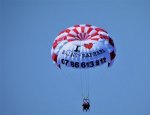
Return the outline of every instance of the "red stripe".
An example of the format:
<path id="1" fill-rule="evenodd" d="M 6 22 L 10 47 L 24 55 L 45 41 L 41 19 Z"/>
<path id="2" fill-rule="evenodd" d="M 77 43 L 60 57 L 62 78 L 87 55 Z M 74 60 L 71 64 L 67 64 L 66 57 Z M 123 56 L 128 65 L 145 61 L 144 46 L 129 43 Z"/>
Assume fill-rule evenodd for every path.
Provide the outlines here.
<path id="1" fill-rule="evenodd" d="M 77 34 L 79 34 L 78 30 L 76 28 L 74 29 L 72 30 Z"/>
<path id="2" fill-rule="evenodd" d="M 72 30 L 69 29 L 66 29 L 65 32 L 68 33 Z"/>
<path id="3" fill-rule="evenodd" d="M 80 27 L 80 25 L 76 25 L 73 27 Z"/>
<path id="4" fill-rule="evenodd" d="M 81 41 L 81 38 L 78 34 L 77 36 Z"/>
<path id="5" fill-rule="evenodd" d="M 53 45 L 53 49 L 55 49 L 57 47 L 58 43 L 64 40 L 66 40 L 66 38 L 68 37 L 65 36 L 61 37 L 54 41 Z"/>
<path id="6" fill-rule="evenodd" d="M 86 37 L 86 33 L 85 32 L 83 37 L 85 38 Z"/>
<path id="7" fill-rule="evenodd" d="M 113 60 L 114 59 L 116 55 L 114 51 L 113 50 L 110 54 L 111 60 Z"/>
<path id="8" fill-rule="evenodd" d="M 93 29 L 94 28 L 89 28 L 87 32 L 89 34 Z"/>
<path id="9" fill-rule="evenodd" d="M 98 40 L 102 38 L 91 38 L 91 40 L 99 41 Z"/>
<path id="10" fill-rule="evenodd" d="M 90 24 L 86 24 L 87 27 L 91 27 L 91 25 Z"/>
<path id="11" fill-rule="evenodd" d="M 69 39 L 66 41 L 71 42 L 77 40 L 75 39 Z"/>
<path id="12" fill-rule="evenodd" d="M 55 49 L 58 44 L 57 40 L 55 40 L 53 44 L 53 49 Z"/>
<path id="13" fill-rule="evenodd" d="M 80 38 L 83 39 L 82 33 L 80 33 Z"/>
<path id="14" fill-rule="evenodd" d="M 84 33 L 84 31 L 85 27 L 81 27 L 81 32 Z"/>
<path id="15" fill-rule="evenodd" d="M 59 38 L 58 37 L 57 42 L 62 42 L 60 41 L 66 40 L 66 36 L 64 36 Z"/>
<path id="16" fill-rule="evenodd" d="M 104 39 L 109 40 L 109 37 L 104 35 L 100 34 L 100 38 Z"/>
<path id="17" fill-rule="evenodd" d="M 95 33 L 90 36 L 92 37 L 98 35 L 99 35 L 98 32 L 95 32 Z"/>
<path id="18" fill-rule="evenodd" d="M 95 30 L 99 32 L 100 31 L 102 31 L 106 33 L 108 32 L 101 28 L 95 28 Z"/>
<path id="19" fill-rule="evenodd" d="M 68 34 L 67 36 L 72 37 L 76 37 L 72 34 Z"/>
<path id="20" fill-rule="evenodd" d="M 55 61 L 57 64 L 57 54 L 53 53 L 52 57 L 53 61 Z"/>
<path id="21" fill-rule="evenodd" d="M 114 48 L 114 43 L 112 39 L 109 37 L 109 42 Z"/>

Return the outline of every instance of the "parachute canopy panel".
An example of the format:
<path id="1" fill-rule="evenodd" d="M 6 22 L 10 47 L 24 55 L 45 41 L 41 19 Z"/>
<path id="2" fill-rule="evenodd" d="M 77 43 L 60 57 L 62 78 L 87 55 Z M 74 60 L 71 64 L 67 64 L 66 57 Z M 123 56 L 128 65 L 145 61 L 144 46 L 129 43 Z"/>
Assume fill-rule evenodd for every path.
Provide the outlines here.
<path id="1" fill-rule="evenodd" d="M 65 30 L 59 33 L 59 34 L 54 41 L 53 46 L 51 51 L 52 57 L 53 62 L 60 68 L 62 64 L 68 67 L 77 68 L 87 68 L 99 66 L 105 63 L 108 63 L 108 66 L 112 65 L 116 56 L 116 52 L 114 43 L 112 39 L 104 29 L 96 27 L 97 26 L 92 26 L 88 24 L 83 24 L 81 25 L 76 25 Z"/>

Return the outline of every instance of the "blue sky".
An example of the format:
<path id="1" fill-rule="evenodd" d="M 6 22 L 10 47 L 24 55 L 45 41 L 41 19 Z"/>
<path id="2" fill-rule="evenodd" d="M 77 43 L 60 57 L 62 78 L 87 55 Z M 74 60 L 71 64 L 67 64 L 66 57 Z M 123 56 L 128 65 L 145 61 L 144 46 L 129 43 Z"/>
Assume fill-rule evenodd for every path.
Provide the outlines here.
<path id="1" fill-rule="evenodd" d="M 1 83 L 0 100 L 0 108 L 1 115 L 82 115 L 86 114 L 95 115 L 150 115 L 150 75 L 149 71 L 150 57 L 149 46 L 150 40 L 150 0 L 78 0 L 30 0 L 1 0 L 0 4 L 1 16 L 0 14 L 1 19 L 0 28 L 1 29 L 0 44 L 1 51 L 0 58 L 0 79 Z M 82 103 L 80 81 L 80 74 L 75 70 L 64 68 L 62 70 L 58 70 L 52 62 L 50 52 L 53 41 L 60 31 L 76 24 L 83 24 L 86 23 L 91 24 L 106 29 L 111 37 L 114 39 L 117 51 L 117 56 L 114 65 L 108 69 L 106 65 L 95 69 L 89 70 L 90 76 L 90 89 L 91 111 L 83 114 L 81 106 Z M 59 106 L 60 103 L 63 106 Z"/>

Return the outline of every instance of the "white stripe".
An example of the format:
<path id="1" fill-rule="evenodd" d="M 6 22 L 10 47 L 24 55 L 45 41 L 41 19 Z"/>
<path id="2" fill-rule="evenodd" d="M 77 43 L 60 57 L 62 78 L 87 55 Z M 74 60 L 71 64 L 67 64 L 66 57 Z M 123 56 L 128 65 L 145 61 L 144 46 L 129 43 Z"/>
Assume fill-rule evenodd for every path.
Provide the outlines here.
<path id="1" fill-rule="evenodd" d="M 88 33 L 87 32 L 89 29 L 89 27 L 85 27 L 84 32 L 84 33 Z"/>
<path id="2" fill-rule="evenodd" d="M 79 33 L 81 33 L 81 27 L 78 27 L 76 28 Z"/>
<path id="3" fill-rule="evenodd" d="M 87 26 L 85 24 L 81 24 L 78 26 L 82 27 L 80 26 L 84 27 Z"/>
<path id="4" fill-rule="evenodd" d="M 100 38 L 100 36 L 98 35 L 94 36 L 91 38 Z"/>
<path id="5" fill-rule="evenodd" d="M 72 39 L 74 39 L 74 37 L 68 36 L 67 35 L 67 40 Z"/>
<path id="6" fill-rule="evenodd" d="M 66 29 L 72 30 L 76 27 L 70 27 Z"/>
<path id="7" fill-rule="evenodd" d="M 69 34 L 67 33 L 63 33 L 61 34 L 54 39 L 56 40 Z"/>
<path id="8" fill-rule="evenodd" d="M 100 34 L 108 36 L 108 34 L 106 32 L 100 31 L 98 32 L 99 36 Z"/>
<path id="9" fill-rule="evenodd" d="M 64 40 L 60 42 L 59 43 L 54 50 L 54 53 L 58 55 L 58 54 L 60 50 L 68 41 L 66 40 Z"/>
<path id="10" fill-rule="evenodd" d="M 93 30 L 88 34 L 91 35 L 97 32 L 96 30 Z"/>
<path id="11" fill-rule="evenodd" d="M 77 35 L 75 32 L 71 30 L 69 33 L 70 34 L 71 34 L 75 36 Z"/>
<path id="12" fill-rule="evenodd" d="M 91 28 L 96 29 L 94 28 L 99 28 L 95 26 L 91 26 Z"/>

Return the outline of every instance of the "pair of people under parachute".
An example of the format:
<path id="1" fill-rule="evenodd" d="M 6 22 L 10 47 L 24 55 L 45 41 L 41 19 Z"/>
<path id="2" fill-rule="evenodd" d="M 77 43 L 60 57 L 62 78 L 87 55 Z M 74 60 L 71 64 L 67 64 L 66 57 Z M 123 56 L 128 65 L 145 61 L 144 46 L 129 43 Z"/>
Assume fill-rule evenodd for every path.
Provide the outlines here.
<path id="1" fill-rule="evenodd" d="M 89 109 L 90 111 L 90 102 L 88 98 L 84 98 L 83 101 L 82 108 L 83 106 L 83 112 L 85 109 L 86 113 Z"/>
<path id="2" fill-rule="evenodd" d="M 87 24 L 80 24 L 82 25 L 77 25 L 68 28 L 59 33 L 59 34 L 54 41 L 51 52 L 53 61 L 56 65 L 57 67 L 61 69 L 61 65 L 62 65 L 76 69 L 81 69 L 92 68 L 98 66 L 100 66 L 107 62 L 109 68 L 112 65 L 115 59 L 116 55 L 116 49 L 113 40 L 104 29 L 94 26 Z M 88 98 L 84 98 L 83 101 L 83 111 L 88 111 L 90 107 L 90 103 Z M 94 54 L 92 55 L 90 57 L 90 54 Z M 87 57 L 86 55 L 87 53 Z"/>

